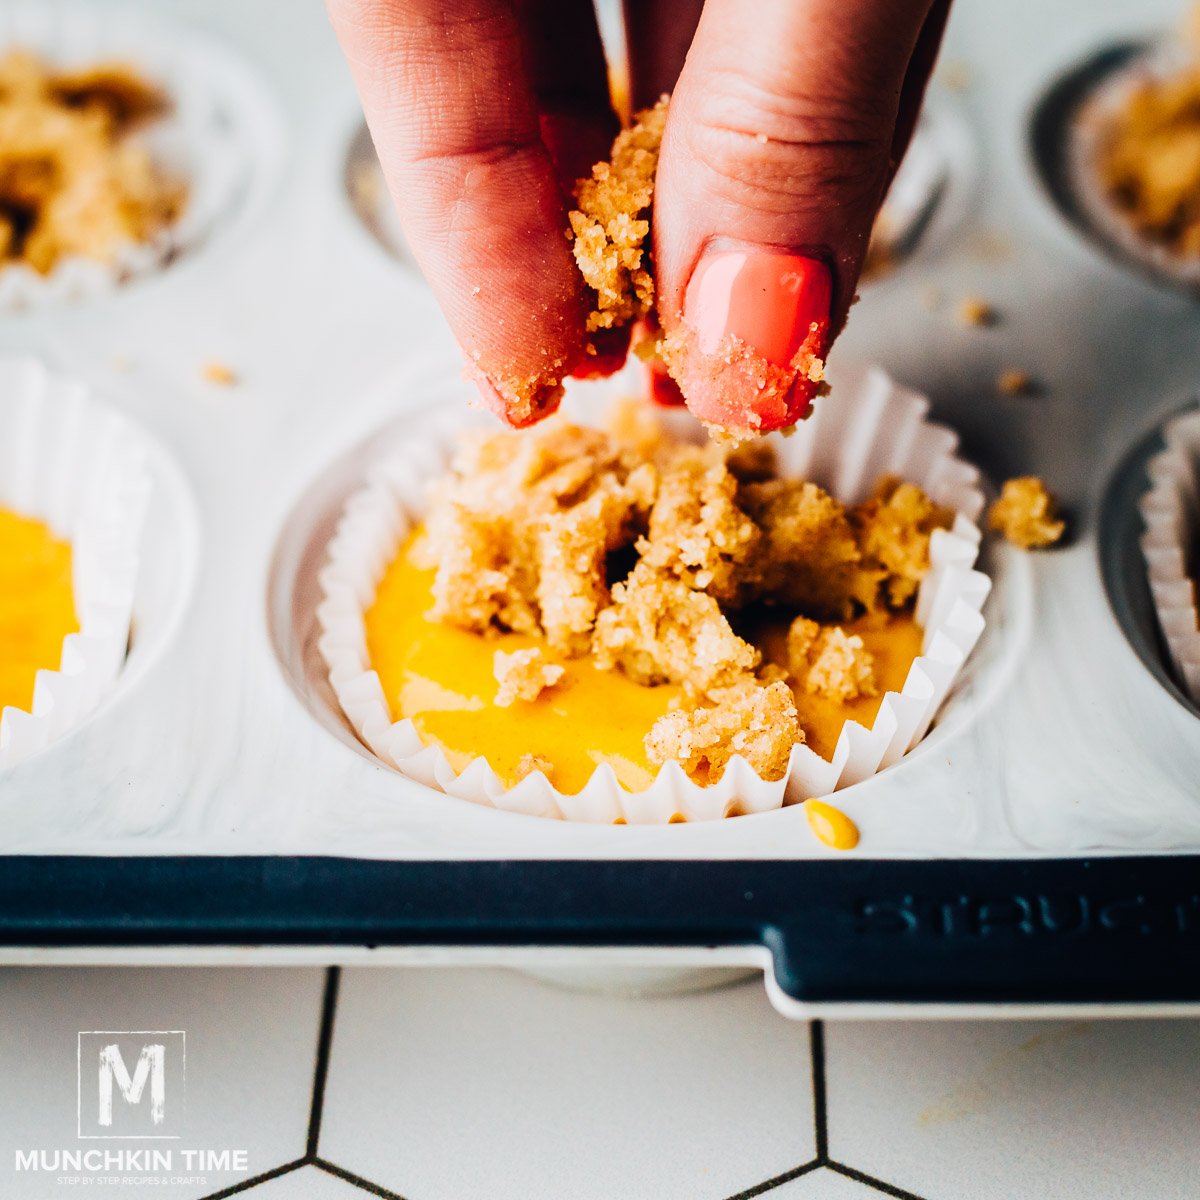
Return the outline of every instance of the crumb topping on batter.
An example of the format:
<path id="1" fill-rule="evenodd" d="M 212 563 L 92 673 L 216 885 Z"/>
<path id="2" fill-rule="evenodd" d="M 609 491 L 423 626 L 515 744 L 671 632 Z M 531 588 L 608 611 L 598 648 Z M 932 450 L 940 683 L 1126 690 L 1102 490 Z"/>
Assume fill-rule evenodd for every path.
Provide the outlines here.
<path id="1" fill-rule="evenodd" d="M 703 693 L 729 684 L 753 670 L 761 659 L 758 651 L 734 632 L 715 597 L 702 590 L 695 590 L 670 572 L 660 572 L 641 561 L 627 580 L 614 586 L 611 606 L 605 609 L 597 620 L 592 649 L 598 665 L 610 669 L 617 666 L 638 683 L 649 685 L 669 682 L 683 684 Z"/>
<path id="2" fill-rule="evenodd" d="M 788 631 L 787 646 L 789 669 L 792 675 L 807 693 L 842 702 L 877 694 L 873 656 L 866 650 L 861 636 L 847 634 L 841 626 L 823 626 L 801 615 L 794 620 Z"/>
<path id="3" fill-rule="evenodd" d="M 1001 533 L 1011 544 L 1028 549 L 1047 547 L 1059 541 L 1065 530 L 1065 521 L 1058 517 L 1056 500 L 1040 478 L 1029 476 L 1010 479 L 1003 484 L 1000 497 L 993 503 L 988 512 L 988 528 Z"/>
<path id="4" fill-rule="evenodd" d="M 561 665 L 549 662 L 540 648 L 534 647 L 507 653 L 498 649 L 494 656 L 494 673 L 498 686 L 495 702 L 498 706 L 507 707 L 518 700 L 529 701 L 535 700 L 543 691 L 557 683 L 562 678 L 565 669 Z"/>
<path id="5" fill-rule="evenodd" d="M 654 766 L 677 760 L 692 780 L 703 785 L 718 780 L 733 757 L 740 754 L 764 780 L 778 780 L 786 774 L 792 746 L 804 742 L 791 689 L 782 681 L 763 686 L 751 678 L 743 678 L 734 684 L 714 691 L 698 706 L 668 712 L 656 721 L 646 739 L 647 758 Z"/>
<path id="6" fill-rule="evenodd" d="M 553 419 L 532 432 L 475 436 L 461 447 L 445 480 L 436 488 L 415 557 L 435 570 L 433 618 L 478 633 L 514 631 L 544 637 L 549 651 L 570 658 L 589 657 L 601 670 L 618 670 L 642 686 L 680 686 L 679 705 L 655 724 L 644 743 L 652 763 L 675 759 L 698 781 L 715 779 L 736 753 L 767 779 L 781 776 L 793 745 L 804 738 L 786 671 L 763 660 L 743 625 L 777 611 L 789 622 L 788 663 L 797 688 L 838 701 L 877 694 L 872 655 L 840 623 L 863 614 L 889 615 L 909 608 L 929 563 L 929 537 L 952 520 L 917 487 L 887 477 L 864 503 L 848 508 L 811 481 L 776 478 L 771 447 L 699 446 L 672 439 L 653 421 L 623 408 L 606 431 Z M 536 649 L 496 655 L 497 703 L 536 698 L 562 671 Z"/>
<path id="7" fill-rule="evenodd" d="M 44 275 L 64 256 L 79 255 L 109 263 L 122 245 L 147 241 L 179 216 L 185 201 L 185 187 L 158 168 L 132 131 L 167 108 L 165 96 L 130 68 L 120 64 L 102 64 L 85 71 L 58 71 L 28 53 L 13 52 L 0 59 L 0 262 L 23 263 Z"/>
<path id="8" fill-rule="evenodd" d="M 851 511 L 850 518 L 861 553 L 864 577 L 875 577 L 879 595 L 864 604 L 869 611 L 883 606 L 896 611 L 913 599 L 929 564 L 929 542 L 934 529 L 949 528 L 953 522 L 953 512 L 933 503 L 921 489 L 894 476 L 886 476 L 879 481 L 871 498 Z"/>
<path id="9" fill-rule="evenodd" d="M 518 781 L 525 779 L 530 775 L 540 771 L 549 781 L 553 781 L 555 769 L 554 764 L 544 757 L 531 753 L 523 756 L 519 761 L 516 774 Z"/>

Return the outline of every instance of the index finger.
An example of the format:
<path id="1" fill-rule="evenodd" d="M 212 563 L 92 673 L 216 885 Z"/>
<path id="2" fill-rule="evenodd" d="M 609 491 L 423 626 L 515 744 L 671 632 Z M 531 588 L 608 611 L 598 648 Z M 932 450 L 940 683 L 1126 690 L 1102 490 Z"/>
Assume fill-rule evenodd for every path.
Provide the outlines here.
<path id="1" fill-rule="evenodd" d="M 511 7 L 499 0 L 328 0 L 331 17 L 358 87 L 380 161 L 407 239 L 481 385 L 485 401 L 512 426 L 530 425 L 558 407 L 562 380 L 583 357 L 585 312 L 582 283 L 571 254 L 563 196 L 550 155 L 543 142 L 519 24 Z"/>

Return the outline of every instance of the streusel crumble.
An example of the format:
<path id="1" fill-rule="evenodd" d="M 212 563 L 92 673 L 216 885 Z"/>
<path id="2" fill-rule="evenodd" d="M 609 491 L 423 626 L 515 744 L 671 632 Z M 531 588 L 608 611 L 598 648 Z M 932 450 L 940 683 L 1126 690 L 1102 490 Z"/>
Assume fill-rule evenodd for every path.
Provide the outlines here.
<path id="1" fill-rule="evenodd" d="M 1104 191 L 1120 213 L 1139 234 L 1181 259 L 1200 259 L 1200 56 L 1195 61 L 1169 76 L 1148 76 L 1135 84 L 1116 111 L 1095 116 L 1101 125 L 1095 166 Z"/>
<path id="2" fill-rule="evenodd" d="M 563 791 L 580 790 L 596 766 L 607 763 L 633 791 L 650 785 L 655 767 L 674 760 L 699 784 L 715 782 L 736 754 L 767 780 L 784 776 L 793 746 L 804 741 L 828 758 L 845 719 L 871 722 L 885 690 L 899 690 L 922 640 L 911 613 L 917 585 L 929 567 L 930 536 L 952 518 L 913 485 L 886 477 L 867 501 L 847 507 L 811 481 L 778 478 L 770 446 L 697 445 L 674 439 L 648 419 L 623 408 L 604 431 L 556 419 L 523 434 L 476 435 L 462 444 L 448 474 L 435 489 L 426 519 L 386 575 L 367 618 L 368 648 L 396 720 L 406 716 L 459 767 L 482 755 L 509 785 L 538 768 Z"/>
<path id="3" fill-rule="evenodd" d="M 1011 543 L 1024 549 L 1043 548 L 1058 542 L 1065 532 L 1065 521 L 1058 517 L 1056 500 L 1039 477 L 1026 476 L 1008 480 L 1003 484 L 1000 496 L 988 510 L 988 527 L 1000 533 Z"/>
<path id="4" fill-rule="evenodd" d="M 129 67 L 105 63 L 87 71 L 59 72 L 30 54 L 14 52 L 0 60 L 0 264 L 20 262 L 45 275 L 65 256 L 77 255 L 110 263 L 122 245 L 148 241 L 178 217 L 185 202 L 185 187 L 159 169 L 133 134 L 139 125 L 165 111 L 167 98 Z"/>

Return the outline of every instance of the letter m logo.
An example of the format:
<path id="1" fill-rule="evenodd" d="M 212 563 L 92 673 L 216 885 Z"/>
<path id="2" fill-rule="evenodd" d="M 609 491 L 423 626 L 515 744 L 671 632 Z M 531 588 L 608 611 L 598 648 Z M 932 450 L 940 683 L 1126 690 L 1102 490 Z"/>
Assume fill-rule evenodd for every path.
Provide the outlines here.
<path id="1" fill-rule="evenodd" d="M 88 1031 L 78 1034 L 78 1136 L 84 1138 L 179 1138 L 177 1111 L 182 1109 L 185 1074 L 185 1035 L 183 1031 Z"/>

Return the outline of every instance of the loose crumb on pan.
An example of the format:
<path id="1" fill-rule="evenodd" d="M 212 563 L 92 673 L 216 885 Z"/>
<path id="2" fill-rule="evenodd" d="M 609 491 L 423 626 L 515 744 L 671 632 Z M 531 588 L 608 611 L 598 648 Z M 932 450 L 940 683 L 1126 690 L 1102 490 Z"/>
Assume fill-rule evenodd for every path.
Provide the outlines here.
<path id="1" fill-rule="evenodd" d="M 1000 497 L 993 503 L 988 512 L 988 528 L 1001 533 L 1011 544 L 1028 549 L 1047 547 L 1059 541 L 1065 530 L 1065 521 L 1058 517 L 1056 500 L 1038 477 L 1027 476 L 1010 479 L 1003 484 Z"/>
<path id="2" fill-rule="evenodd" d="M 940 66 L 936 74 L 936 80 L 944 87 L 953 92 L 964 92 L 969 88 L 971 81 L 971 72 L 967 64 L 960 60 L 947 62 Z"/>
<path id="3" fill-rule="evenodd" d="M 593 307 L 587 318 L 587 331 L 621 327 L 649 313 L 654 303 L 654 283 L 648 260 L 649 214 L 668 101 L 664 95 L 655 106 L 637 113 L 633 124 L 616 136 L 609 161 L 595 164 L 591 176 L 576 184 L 576 208 L 568 213 L 575 260 L 593 296 Z"/>
<path id="4" fill-rule="evenodd" d="M 898 261 L 896 256 L 898 233 L 895 221 L 885 206 L 876 216 L 869 237 L 868 244 L 860 275 L 860 283 L 879 278 L 893 270 Z"/>
<path id="5" fill-rule="evenodd" d="M 1035 390 L 1035 383 L 1030 373 L 1020 368 L 1007 368 L 996 377 L 996 389 L 999 394 L 1008 396 L 1029 395 Z"/>
<path id="6" fill-rule="evenodd" d="M 998 321 L 998 314 L 994 307 L 986 300 L 977 296 L 968 296 L 961 300 L 956 311 L 956 318 L 962 324 L 975 327 L 985 327 L 995 325 Z"/>
<path id="7" fill-rule="evenodd" d="M 204 364 L 201 371 L 202 377 L 206 382 L 219 386 L 232 386 L 238 382 L 238 377 L 235 371 L 227 364 L 218 360 L 210 360 Z"/>
<path id="8" fill-rule="evenodd" d="M 562 678 L 565 668 L 561 665 L 549 662 L 540 648 L 534 647 L 506 653 L 500 650 L 495 651 L 493 669 L 498 685 L 495 702 L 499 707 L 508 707 L 518 700 L 533 701 Z"/>

